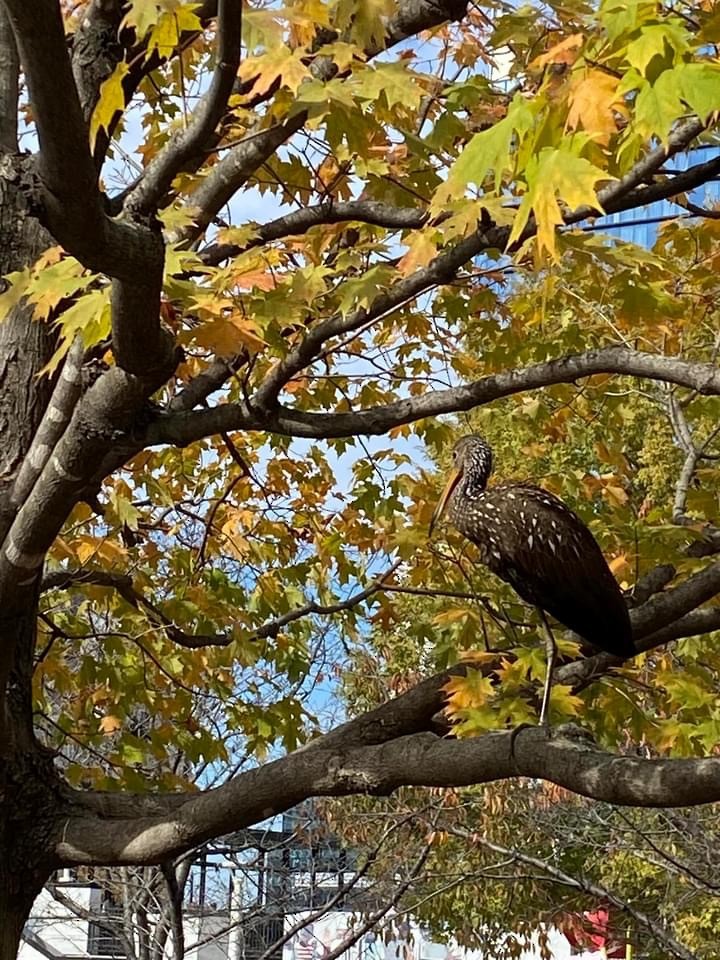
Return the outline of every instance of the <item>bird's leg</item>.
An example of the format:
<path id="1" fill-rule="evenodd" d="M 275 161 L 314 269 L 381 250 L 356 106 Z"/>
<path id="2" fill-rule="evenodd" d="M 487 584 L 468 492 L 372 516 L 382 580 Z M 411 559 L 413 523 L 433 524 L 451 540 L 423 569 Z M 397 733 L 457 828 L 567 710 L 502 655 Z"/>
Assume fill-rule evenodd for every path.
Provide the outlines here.
<path id="1" fill-rule="evenodd" d="M 542 701 L 540 717 L 540 725 L 549 730 L 549 702 L 553 673 L 557 655 L 557 648 L 552 631 L 548 623 L 544 612 L 541 608 L 537 608 L 542 626 L 545 641 L 547 669 Z"/>

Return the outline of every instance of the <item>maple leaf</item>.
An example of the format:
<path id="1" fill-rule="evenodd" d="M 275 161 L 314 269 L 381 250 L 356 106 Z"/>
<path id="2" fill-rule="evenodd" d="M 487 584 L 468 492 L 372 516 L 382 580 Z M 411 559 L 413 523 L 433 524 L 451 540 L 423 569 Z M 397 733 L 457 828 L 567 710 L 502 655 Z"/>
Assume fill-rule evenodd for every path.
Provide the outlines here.
<path id="1" fill-rule="evenodd" d="M 99 97 L 92 114 L 89 131 L 90 147 L 94 151 L 97 135 L 102 128 L 109 132 L 110 125 L 116 113 L 125 110 L 125 96 L 122 83 L 130 68 L 128 64 L 122 61 L 117 66 L 111 75 L 101 84 Z"/>
<path id="2" fill-rule="evenodd" d="M 127 11 L 121 23 L 121 29 L 128 27 L 135 30 L 137 40 L 144 39 L 149 30 L 156 24 L 161 14 L 161 5 L 155 0 L 131 0 L 128 6 Z"/>
<path id="3" fill-rule="evenodd" d="M 655 57 L 664 58 L 668 51 L 673 51 L 678 55 L 682 55 L 688 48 L 688 34 L 680 21 L 669 21 L 658 24 L 651 24 L 644 27 L 638 37 L 629 44 L 625 55 L 628 62 L 642 74 L 646 73 L 648 67 Z"/>
<path id="4" fill-rule="evenodd" d="M 120 718 L 113 715 L 107 714 L 101 718 L 98 725 L 99 729 L 105 736 L 109 736 L 122 729 L 123 724 Z"/>
<path id="5" fill-rule="evenodd" d="M 595 139 L 604 145 L 608 143 L 611 135 L 617 131 L 616 112 L 627 112 L 621 97 L 617 94 L 619 79 L 611 74 L 598 69 L 588 69 L 573 75 L 568 96 L 569 106 L 565 129 L 572 130 L 583 129 Z"/>
<path id="6" fill-rule="evenodd" d="M 583 34 L 575 33 L 565 38 L 551 48 L 545 53 L 535 58 L 529 65 L 532 68 L 539 68 L 551 64 L 570 64 L 574 63 L 578 56 L 579 50 L 585 39 Z"/>
<path id="7" fill-rule="evenodd" d="M 398 263 L 398 271 L 403 275 L 407 275 L 419 267 L 427 265 L 437 253 L 437 244 L 433 238 L 435 231 L 430 232 L 432 233 L 422 232 L 415 235 L 408 250 Z"/>
<path id="8" fill-rule="evenodd" d="M 195 3 L 181 3 L 177 0 L 163 0 L 163 6 L 167 8 L 161 14 L 152 28 L 147 46 L 148 53 L 156 50 L 161 57 L 167 57 L 178 46 L 182 32 L 200 30 L 202 25 L 200 20 L 194 12 Z"/>
<path id="9" fill-rule="evenodd" d="M 586 205 L 601 210 L 597 200 L 595 186 L 598 181 L 612 179 L 607 173 L 573 152 L 573 141 L 559 148 L 545 147 L 538 156 L 531 159 L 526 171 L 527 190 L 519 207 L 508 243 L 509 247 L 520 237 L 532 212 L 536 218 L 539 250 L 545 249 L 553 259 L 556 254 L 555 229 L 564 222 L 558 200 L 563 200 L 570 210 Z"/>
<path id="10" fill-rule="evenodd" d="M 338 0 L 335 14 L 336 24 L 341 30 L 348 29 L 351 37 L 361 49 L 376 48 L 383 46 L 385 35 L 385 23 L 393 11 L 394 0 L 363 0 L 362 4 L 354 0 Z"/>
<path id="11" fill-rule="evenodd" d="M 247 81 L 256 78 L 251 91 L 253 96 L 265 94 L 277 81 L 283 86 L 296 93 L 302 82 L 310 76 L 310 72 L 302 61 L 305 51 L 301 48 L 291 49 L 285 45 L 277 45 L 261 56 L 247 58 L 241 65 L 239 72 L 240 79 Z"/>
<path id="12" fill-rule="evenodd" d="M 655 136 L 666 142 L 669 133 L 678 116 L 682 114 L 683 108 L 680 96 L 680 89 L 674 71 L 663 71 L 654 84 L 646 83 L 641 87 L 635 102 L 634 125 L 642 137 L 649 138 Z"/>
<path id="13" fill-rule="evenodd" d="M 536 117 L 536 108 L 521 96 L 516 94 L 505 118 L 491 126 L 488 130 L 475 134 L 451 169 L 448 179 L 448 185 L 453 187 L 464 186 L 470 182 L 481 184 L 489 170 L 494 172 L 495 188 L 499 189 L 505 169 L 511 165 L 511 147 L 516 136 L 521 136 L 533 127 Z"/>

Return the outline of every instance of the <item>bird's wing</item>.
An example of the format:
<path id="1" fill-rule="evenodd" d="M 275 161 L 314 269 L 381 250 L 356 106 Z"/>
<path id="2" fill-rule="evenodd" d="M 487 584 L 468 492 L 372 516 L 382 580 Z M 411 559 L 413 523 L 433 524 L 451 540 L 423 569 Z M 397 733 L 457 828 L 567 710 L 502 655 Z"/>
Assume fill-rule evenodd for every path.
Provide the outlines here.
<path id="1" fill-rule="evenodd" d="M 503 532 L 498 551 L 487 559 L 490 568 L 513 587 L 523 599 L 545 610 L 596 647 L 621 655 L 629 655 L 633 652 L 628 612 L 619 587 L 608 566 L 596 541 L 584 523 L 559 499 L 539 488 L 524 485 L 489 488 L 485 495 L 493 498 L 496 509 L 503 509 L 502 526 Z"/>

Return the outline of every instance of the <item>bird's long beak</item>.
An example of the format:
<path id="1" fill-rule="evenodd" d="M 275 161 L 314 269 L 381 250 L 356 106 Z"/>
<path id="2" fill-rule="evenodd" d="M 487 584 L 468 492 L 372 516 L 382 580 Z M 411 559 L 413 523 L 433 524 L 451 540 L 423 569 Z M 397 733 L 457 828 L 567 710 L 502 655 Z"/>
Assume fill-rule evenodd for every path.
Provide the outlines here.
<path id="1" fill-rule="evenodd" d="M 431 535 L 436 525 L 440 520 L 446 508 L 447 503 L 462 474 L 461 469 L 453 468 L 447 482 L 442 494 L 436 506 L 432 516 L 429 528 L 429 535 Z"/>

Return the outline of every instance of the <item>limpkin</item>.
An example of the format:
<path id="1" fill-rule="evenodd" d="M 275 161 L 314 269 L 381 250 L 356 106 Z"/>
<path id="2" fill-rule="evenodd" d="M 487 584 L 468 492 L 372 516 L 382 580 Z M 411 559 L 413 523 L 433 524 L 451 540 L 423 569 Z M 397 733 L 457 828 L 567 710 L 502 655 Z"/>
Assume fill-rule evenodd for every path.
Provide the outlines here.
<path id="1" fill-rule="evenodd" d="M 513 587 L 522 599 L 537 608 L 546 644 L 547 669 L 540 716 L 540 724 L 546 724 L 550 691 L 557 650 L 546 612 L 594 647 L 622 658 L 628 658 L 635 654 L 628 611 L 618 584 L 608 566 L 594 537 L 579 517 L 554 495 L 532 484 L 512 482 L 487 487 L 493 464 L 492 448 L 482 436 L 471 435 L 458 440 L 453 451 L 454 467 L 432 517 L 430 533 L 448 507 L 450 521 L 456 529 L 479 548 L 481 561 L 495 574 Z"/>

